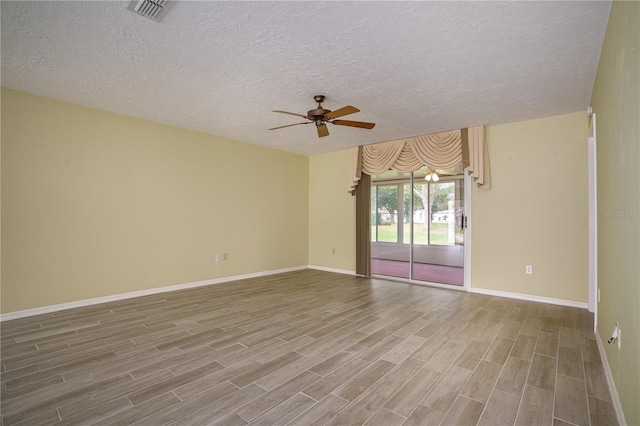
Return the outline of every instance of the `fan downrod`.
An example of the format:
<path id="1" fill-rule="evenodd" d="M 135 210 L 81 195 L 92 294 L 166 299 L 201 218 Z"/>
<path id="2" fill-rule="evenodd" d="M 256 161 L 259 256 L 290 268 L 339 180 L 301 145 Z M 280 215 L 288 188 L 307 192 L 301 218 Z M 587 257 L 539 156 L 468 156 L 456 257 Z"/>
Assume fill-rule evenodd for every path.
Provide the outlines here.
<path id="1" fill-rule="evenodd" d="M 325 95 L 314 95 L 314 99 L 318 104 L 318 108 L 308 111 L 307 116 L 313 120 L 317 122 L 318 121 L 324 121 L 324 115 L 332 111 L 323 108 L 321 104 L 325 99 Z"/>

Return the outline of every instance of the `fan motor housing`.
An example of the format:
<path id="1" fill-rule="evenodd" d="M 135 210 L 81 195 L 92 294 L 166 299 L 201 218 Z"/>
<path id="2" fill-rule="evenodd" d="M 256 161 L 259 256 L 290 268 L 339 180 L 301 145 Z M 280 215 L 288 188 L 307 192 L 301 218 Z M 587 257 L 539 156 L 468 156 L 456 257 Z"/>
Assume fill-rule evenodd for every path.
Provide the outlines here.
<path id="1" fill-rule="evenodd" d="M 322 108 L 316 108 L 318 109 L 309 110 L 307 114 L 307 116 L 315 120 L 323 119 L 325 115 L 332 111 Z"/>

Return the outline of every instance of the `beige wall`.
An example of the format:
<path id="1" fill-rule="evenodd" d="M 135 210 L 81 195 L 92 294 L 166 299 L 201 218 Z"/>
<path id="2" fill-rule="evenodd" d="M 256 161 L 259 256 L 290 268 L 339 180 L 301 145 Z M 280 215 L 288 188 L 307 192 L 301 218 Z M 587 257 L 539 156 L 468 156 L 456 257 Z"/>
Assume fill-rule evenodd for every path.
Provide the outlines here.
<path id="1" fill-rule="evenodd" d="M 2 102 L 2 313 L 122 293 L 235 275 L 308 265 L 308 205 L 308 158 L 154 123 L 3 89 Z M 215 253 L 228 252 L 228 261 L 215 263 Z"/>
<path id="2" fill-rule="evenodd" d="M 346 191 L 347 150 L 307 158 L 33 96 L 4 89 L 2 137 L 3 312 L 220 277 L 308 264 L 351 271 L 355 269 L 354 224 L 354 199 Z M 473 287 L 583 302 L 587 302 L 586 118 L 583 112 L 487 128 L 494 185 L 490 191 L 473 190 L 473 249 L 472 282 Z M 212 260 L 217 252 L 229 252 L 228 262 L 216 263 Z M 534 275 L 524 275 L 524 264 L 533 264 Z M 243 167 L 251 172 L 238 176 L 236 172 Z M 247 156 L 246 166 L 235 159 Z"/>
<path id="3" fill-rule="evenodd" d="M 347 178 L 348 150 L 329 154 L 314 156 L 310 158 L 309 169 L 309 192 L 310 196 L 309 213 L 309 265 L 355 271 L 355 198 L 347 192 Z"/>
<path id="4" fill-rule="evenodd" d="M 601 291 L 601 301 L 598 306 L 598 329 L 602 341 L 608 340 L 616 321 L 620 324 L 622 333 L 620 350 L 616 345 L 604 345 L 628 425 L 640 425 L 640 212 L 640 31 L 640 2 L 613 2 L 592 98 L 592 105 L 597 117 L 598 257 L 598 285 Z"/>
<path id="5" fill-rule="evenodd" d="M 586 303 L 588 297 L 587 260 L 587 153 L 586 149 L 587 127 L 586 113 L 582 112 L 537 120 L 489 127 L 487 133 L 490 149 L 493 188 L 489 191 L 473 189 L 473 224 L 472 287 L 531 295 Z M 355 205 L 351 196 L 346 193 L 346 174 L 347 151 L 310 158 L 310 264 L 351 270 L 355 268 L 354 228 Z M 332 256 L 330 249 L 337 246 L 348 248 L 347 252 L 339 252 L 340 256 Z M 526 263 L 533 265 L 534 275 L 524 273 Z M 329 216 L 323 206 L 331 206 Z"/>
<path id="6" fill-rule="evenodd" d="M 586 112 L 575 113 L 487 128 L 492 179 L 492 188 L 488 190 L 473 189 L 472 194 L 472 287 L 554 298 L 586 303 L 588 299 L 588 221 L 587 178 L 587 121 Z M 525 275 L 525 265 L 533 265 L 533 275 Z"/>

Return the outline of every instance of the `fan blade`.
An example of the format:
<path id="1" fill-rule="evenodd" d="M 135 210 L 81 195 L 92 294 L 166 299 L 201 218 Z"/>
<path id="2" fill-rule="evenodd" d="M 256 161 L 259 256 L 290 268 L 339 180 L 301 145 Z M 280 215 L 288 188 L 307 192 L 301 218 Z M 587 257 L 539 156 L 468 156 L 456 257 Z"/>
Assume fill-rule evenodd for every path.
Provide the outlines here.
<path id="1" fill-rule="evenodd" d="M 360 110 L 352 106 L 346 106 L 344 107 L 339 109 L 325 114 L 324 118 L 327 119 L 333 119 L 350 114 L 356 113 L 360 111 Z"/>
<path id="2" fill-rule="evenodd" d="M 317 127 L 318 137 L 324 137 L 329 135 L 329 132 L 327 127 L 324 123 L 320 125 L 315 126 Z"/>
<path id="3" fill-rule="evenodd" d="M 272 110 L 272 112 L 280 113 L 297 116 L 300 117 L 308 119 L 312 119 L 310 117 L 300 114 L 284 111 L 276 110 Z"/>
<path id="4" fill-rule="evenodd" d="M 341 125 L 361 128 L 368 129 L 372 129 L 375 125 L 375 123 L 363 122 L 356 121 L 342 120 L 335 120 L 330 122 L 333 124 L 337 125 Z"/>
<path id="5" fill-rule="evenodd" d="M 303 123 L 298 123 L 287 125 L 277 127 L 268 129 L 269 130 L 275 130 L 288 127 L 304 124 L 308 124 L 312 122 L 301 122 Z"/>

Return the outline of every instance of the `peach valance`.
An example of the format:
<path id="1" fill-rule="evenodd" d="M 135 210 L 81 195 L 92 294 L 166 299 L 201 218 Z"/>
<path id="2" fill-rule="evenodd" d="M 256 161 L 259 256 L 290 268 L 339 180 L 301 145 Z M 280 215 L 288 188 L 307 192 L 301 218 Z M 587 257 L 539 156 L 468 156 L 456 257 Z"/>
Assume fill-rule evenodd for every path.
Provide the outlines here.
<path id="1" fill-rule="evenodd" d="M 435 170 L 451 168 L 461 163 L 478 184 L 479 188 L 488 189 L 490 186 L 489 171 L 484 134 L 484 126 L 478 126 L 473 128 L 436 133 L 398 140 L 351 148 L 349 155 L 349 192 L 353 193 L 363 172 L 369 175 L 376 175 L 390 169 L 405 172 L 412 172 L 425 165 Z"/>

